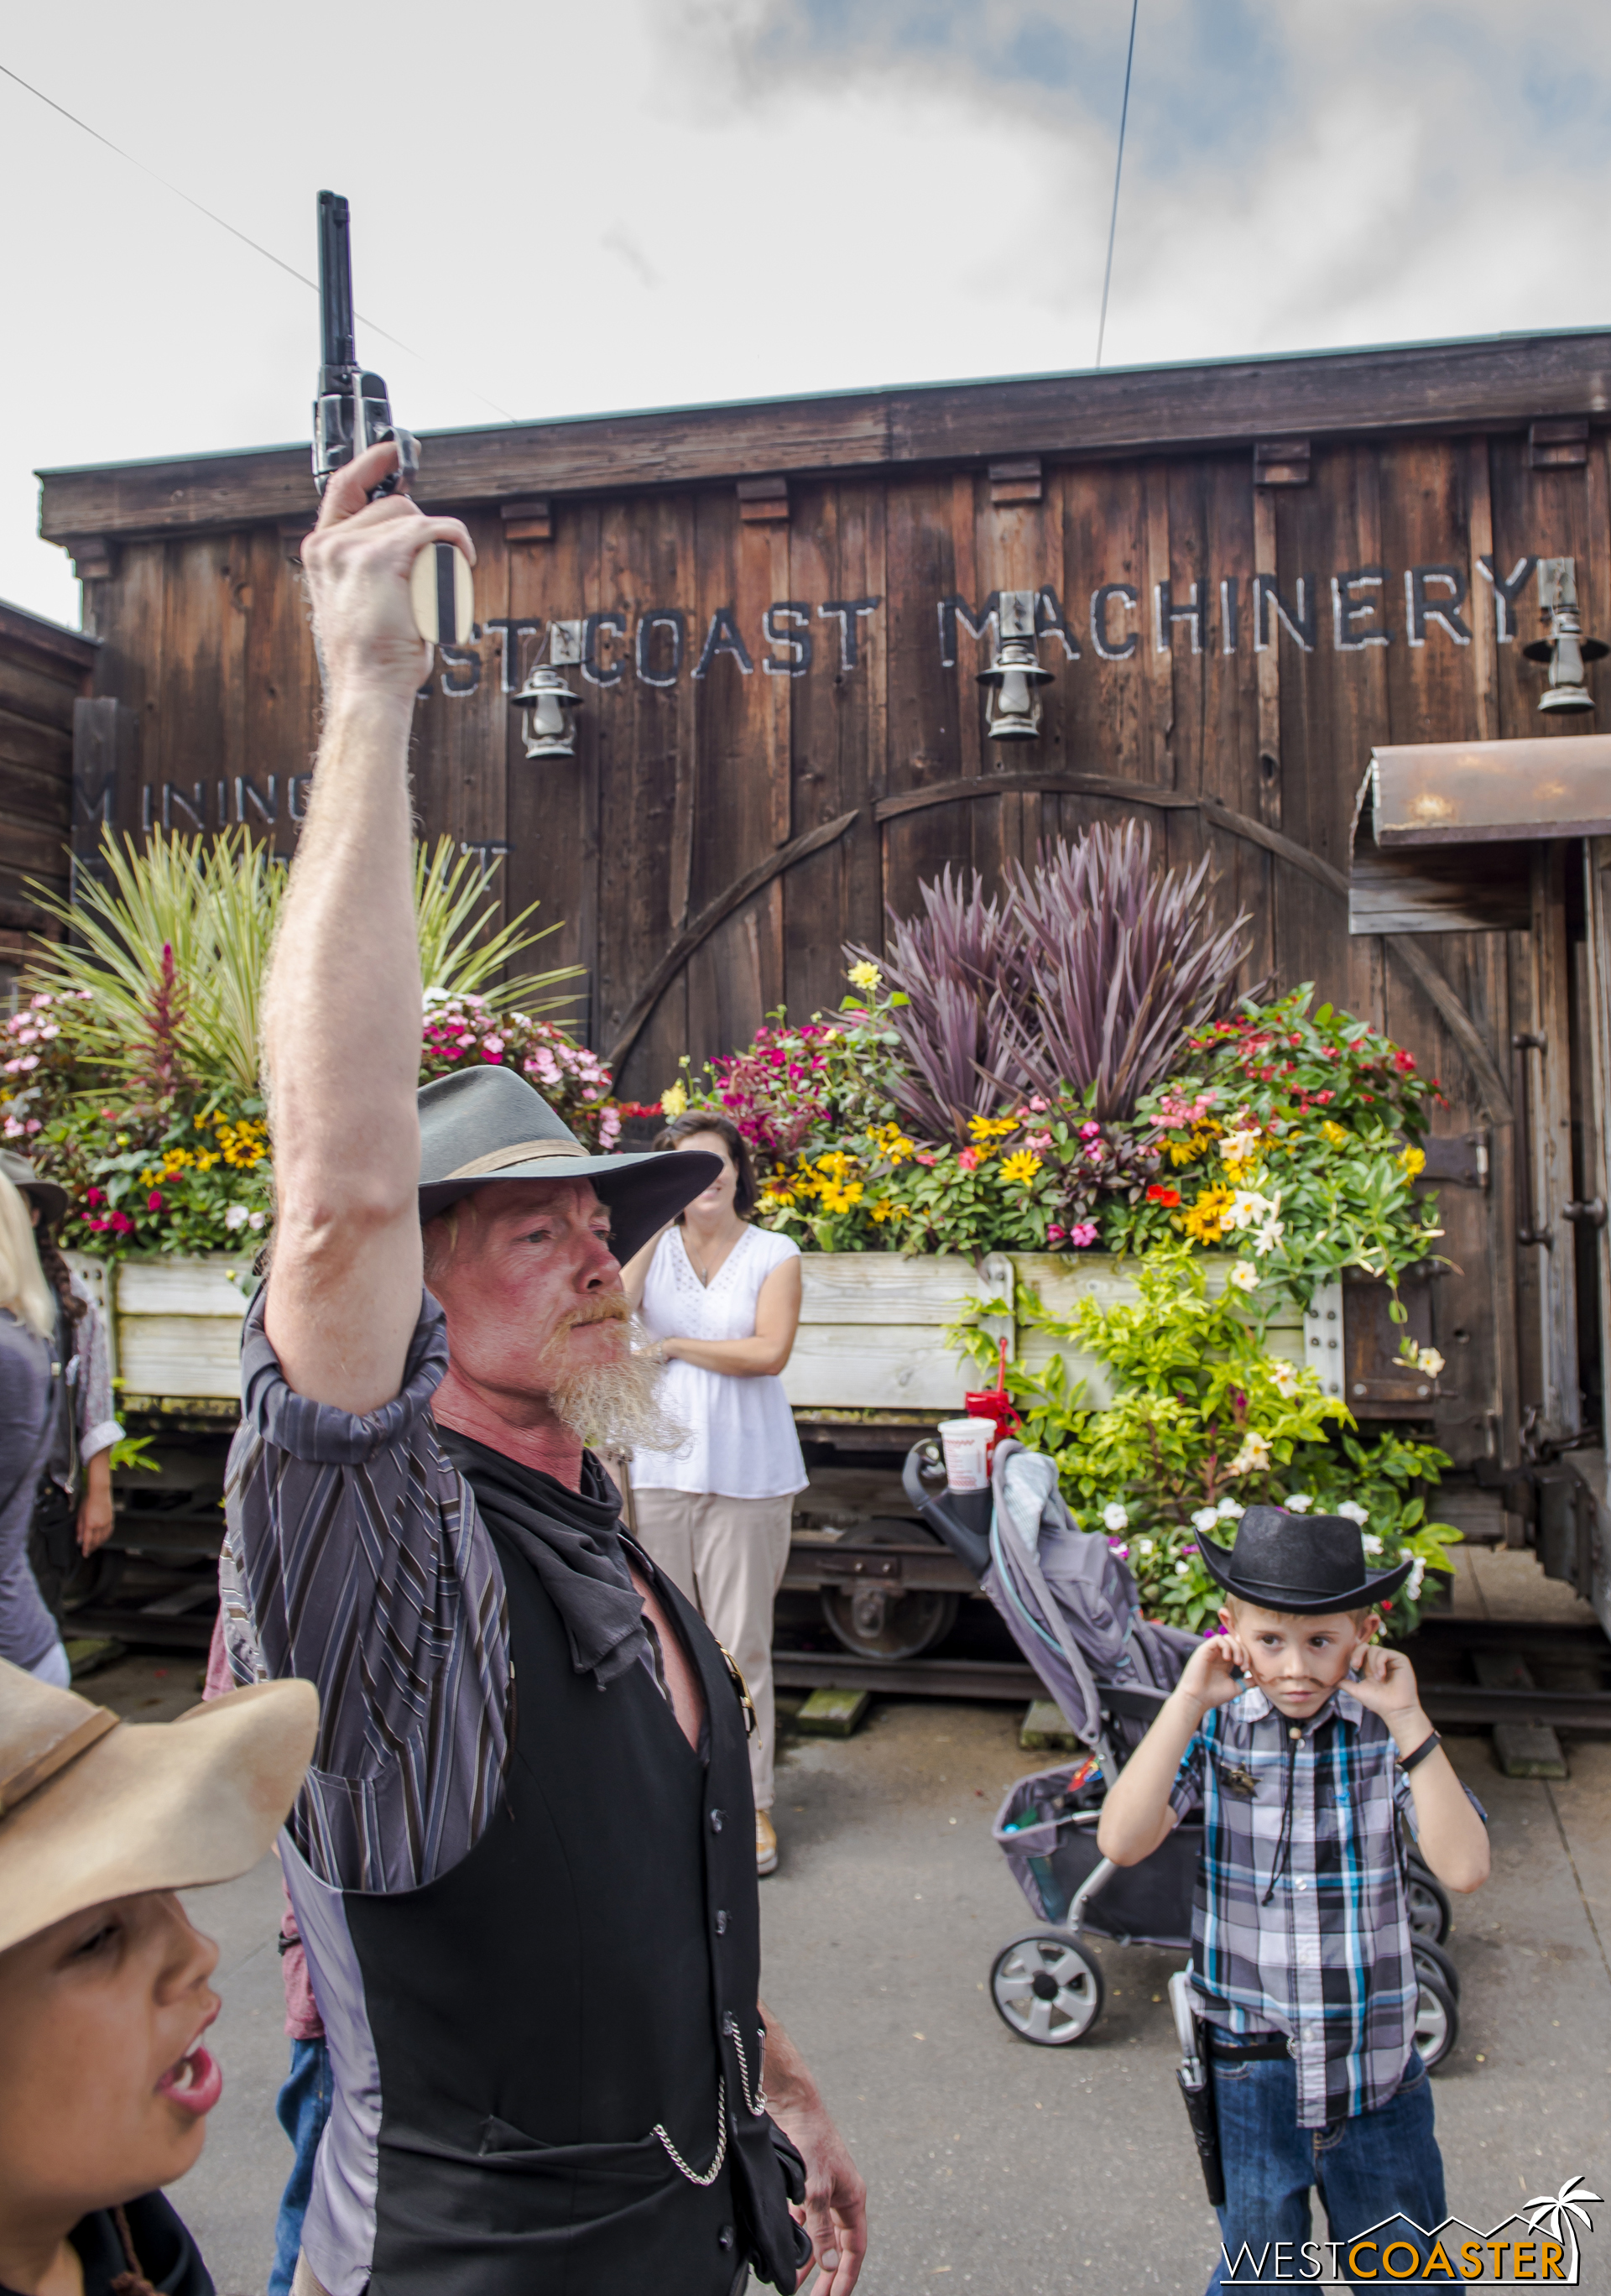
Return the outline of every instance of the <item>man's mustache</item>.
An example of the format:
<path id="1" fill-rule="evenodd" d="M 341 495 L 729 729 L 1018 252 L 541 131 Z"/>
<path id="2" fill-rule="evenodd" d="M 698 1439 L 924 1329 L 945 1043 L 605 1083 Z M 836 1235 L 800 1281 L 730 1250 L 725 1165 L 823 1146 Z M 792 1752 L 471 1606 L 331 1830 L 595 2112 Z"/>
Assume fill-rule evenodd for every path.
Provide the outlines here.
<path id="1" fill-rule="evenodd" d="M 611 1293 L 600 1296 L 568 1314 L 560 1322 L 558 1330 L 562 1332 L 596 1323 L 611 1322 L 630 1322 L 631 1309 L 624 1293 Z"/>

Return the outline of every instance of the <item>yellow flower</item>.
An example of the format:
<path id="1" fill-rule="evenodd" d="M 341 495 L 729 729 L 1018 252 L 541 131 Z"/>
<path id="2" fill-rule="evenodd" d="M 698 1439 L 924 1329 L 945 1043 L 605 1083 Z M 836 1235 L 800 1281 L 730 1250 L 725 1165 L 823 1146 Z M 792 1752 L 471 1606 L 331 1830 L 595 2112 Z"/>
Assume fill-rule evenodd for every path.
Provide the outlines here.
<path id="1" fill-rule="evenodd" d="M 1346 1144 L 1350 1136 L 1344 1127 L 1330 1119 L 1321 1122 L 1320 1128 L 1323 1138 L 1334 1148 L 1341 1148 Z"/>
<path id="2" fill-rule="evenodd" d="M 1043 1167 L 1042 1160 L 1027 1150 L 1017 1152 L 1004 1159 L 1001 1168 L 1002 1177 L 1010 1185 L 1028 1184 Z"/>
<path id="3" fill-rule="evenodd" d="M 823 1209 L 829 1213 L 842 1213 L 852 1210 L 863 1193 L 863 1183 L 856 1181 L 843 1185 L 826 1184 L 822 1187 L 821 1195 Z"/>
<path id="4" fill-rule="evenodd" d="M 1198 1243 L 1206 1245 L 1221 1241 L 1224 1217 L 1233 1201 L 1232 1191 L 1229 1188 L 1214 1186 L 1202 1191 L 1191 1205 L 1177 1216 L 1179 1226 Z"/>
<path id="5" fill-rule="evenodd" d="M 1013 1117 L 990 1119 L 972 1114 L 968 1120 L 970 1138 L 977 1143 L 991 1142 L 1007 1136 L 1018 1128 L 1017 1119 Z"/>
<path id="6" fill-rule="evenodd" d="M 871 1215 L 875 1223 L 882 1224 L 905 1216 L 906 1207 L 887 1199 L 880 1199 L 870 1207 Z"/>
<path id="7" fill-rule="evenodd" d="M 684 1084 L 679 1079 L 667 1087 L 661 1095 L 661 1106 L 664 1115 L 673 1121 L 685 1112 L 688 1103 L 688 1096 Z"/>
<path id="8" fill-rule="evenodd" d="M 1211 1128 L 1198 1128 L 1185 1140 L 1170 1139 L 1166 1144 L 1172 1166 L 1178 1168 L 1198 1160 L 1211 1145 L 1219 1130 L 1218 1126 Z"/>
<path id="9" fill-rule="evenodd" d="M 1422 1172 L 1426 1164 L 1426 1156 L 1423 1150 L 1416 1146 L 1408 1146 L 1402 1152 L 1398 1160 L 1408 1177 L 1414 1179 Z"/>
<path id="10" fill-rule="evenodd" d="M 840 1181 L 852 1168 L 854 1160 L 844 1151 L 830 1151 L 818 1159 L 815 1168 L 833 1180 Z"/>
<path id="11" fill-rule="evenodd" d="M 852 986 L 870 995 L 876 993 L 882 984 L 881 972 L 874 963 L 863 960 L 849 969 L 846 977 Z"/>

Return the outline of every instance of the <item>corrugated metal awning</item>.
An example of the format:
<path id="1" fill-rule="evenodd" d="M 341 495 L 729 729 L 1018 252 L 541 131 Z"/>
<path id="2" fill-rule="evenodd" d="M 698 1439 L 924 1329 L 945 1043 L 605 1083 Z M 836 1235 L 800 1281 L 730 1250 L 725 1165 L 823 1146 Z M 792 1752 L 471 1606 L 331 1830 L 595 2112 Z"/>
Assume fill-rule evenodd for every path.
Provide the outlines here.
<path id="1" fill-rule="evenodd" d="M 1375 841 L 1381 848 L 1535 840 L 1611 832 L 1611 734 L 1374 748 L 1369 781 Z"/>

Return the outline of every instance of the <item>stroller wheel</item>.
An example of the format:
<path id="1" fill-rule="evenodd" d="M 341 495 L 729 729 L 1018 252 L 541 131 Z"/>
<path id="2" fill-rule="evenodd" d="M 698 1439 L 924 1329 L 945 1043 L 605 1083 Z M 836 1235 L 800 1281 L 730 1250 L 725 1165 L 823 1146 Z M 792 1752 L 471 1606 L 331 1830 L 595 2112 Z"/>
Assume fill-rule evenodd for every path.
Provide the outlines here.
<path id="1" fill-rule="evenodd" d="M 1406 1892 L 1410 1925 L 1413 1933 L 1441 1946 L 1448 1935 L 1453 1913 L 1445 1890 L 1419 1859 L 1411 1857 L 1406 1873 Z"/>
<path id="2" fill-rule="evenodd" d="M 1419 1987 L 1413 2045 L 1429 2072 L 1435 2069 L 1452 2050 L 1459 2038 L 1459 2014 L 1455 2001 L 1443 1981 L 1423 1964 L 1417 1969 Z"/>
<path id="3" fill-rule="evenodd" d="M 1412 1956 L 1419 1971 L 1426 1970 L 1443 1984 L 1458 2005 L 1460 1997 L 1461 1988 L 1459 1970 L 1448 1953 L 1430 1939 L 1416 1934 L 1412 1931 Z"/>
<path id="4" fill-rule="evenodd" d="M 1081 2040 L 1100 2014 L 1104 1995 L 1100 1968 L 1066 1934 L 1036 1932 L 1015 1939 L 997 1956 L 991 1972 L 991 1995 L 998 2013 L 1018 2038 L 1043 2046 L 1060 2046 Z"/>

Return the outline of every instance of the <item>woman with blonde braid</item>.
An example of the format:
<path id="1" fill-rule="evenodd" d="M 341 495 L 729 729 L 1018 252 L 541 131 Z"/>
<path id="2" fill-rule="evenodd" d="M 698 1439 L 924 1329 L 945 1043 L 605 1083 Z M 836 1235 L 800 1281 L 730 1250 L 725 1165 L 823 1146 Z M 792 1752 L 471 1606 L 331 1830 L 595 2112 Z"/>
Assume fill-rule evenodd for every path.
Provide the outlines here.
<path id="1" fill-rule="evenodd" d="M 66 1653 L 54 1620 L 41 1596 L 28 1560 L 28 1541 L 37 1488 L 50 1449 L 55 1414 L 54 1349 L 57 1304 L 39 1264 L 29 1208 L 15 1184 L 0 1171 L 0 1656 L 46 1682 L 66 1688 L 70 1678 Z"/>

